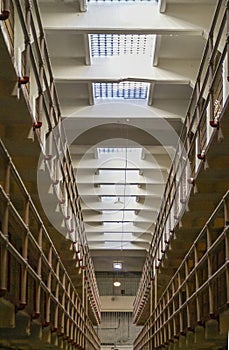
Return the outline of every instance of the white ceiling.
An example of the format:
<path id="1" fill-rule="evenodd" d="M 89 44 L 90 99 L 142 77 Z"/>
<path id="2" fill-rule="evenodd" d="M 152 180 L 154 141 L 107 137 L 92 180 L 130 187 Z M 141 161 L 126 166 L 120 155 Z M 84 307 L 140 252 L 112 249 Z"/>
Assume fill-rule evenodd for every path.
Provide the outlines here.
<path id="1" fill-rule="evenodd" d="M 112 268 L 111 260 L 117 258 L 120 251 L 126 258 L 126 269 L 134 270 L 133 262 L 137 258 L 142 267 L 143 260 L 152 238 L 155 221 L 160 207 L 164 187 L 180 130 L 195 79 L 205 41 L 205 36 L 212 18 L 215 2 L 211 0 L 194 1 L 180 0 L 168 0 L 141 2 L 94 2 L 54 0 L 39 0 L 41 13 L 48 43 L 49 51 L 66 130 L 71 147 L 71 154 L 76 173 L 79 192 L 81 196 L 84 221 L 90 248 L 95 261 L 96 270 L 108 270 Z M 90 34 L 109 34 L 129 35 L 134 34 L 151 35 L 152 41 L 150 53 L 137 55 L 129 53 L 106 57 L 92 57 L 91 51 Z M 127 82 L 149 82 L 147 99 L 138 100 L 130 99 L 94 99 L 93 83 Z"/>

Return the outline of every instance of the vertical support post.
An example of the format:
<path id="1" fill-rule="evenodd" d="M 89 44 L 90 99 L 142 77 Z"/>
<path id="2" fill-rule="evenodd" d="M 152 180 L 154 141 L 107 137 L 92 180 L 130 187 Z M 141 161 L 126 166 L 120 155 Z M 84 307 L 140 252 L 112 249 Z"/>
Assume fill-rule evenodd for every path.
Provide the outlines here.
<path id="1" fill-rule="evenodd" d="M 40 49 L 42 60 L 43 61 L 39 62 L 40 66 L 39 67 L 39 75 L 41 86 L 41 91 L 39 91 L 38 110 L 38 115 L 37 122 L 40 126 L 42 123 L 43 105 L 43 99 L 44 99 L 43 95 L 44 83 L 44 42 L 44 35 L 41 35 L 40 42 Z"/>
<path id="2" fill-rule="evenodd" d="M 60 262 L 59 257 L 56 264 L 56 277 L 57 277 L 56 281 L 55 296 L 58 302 L 55 305 L 54 322 L 54 330 L 55 332 L 58 328 L 58 321 L 59 305 L 59 291 L 60 287 L 59 283 L 60 269 Z"/>
<path id="3" fill-rule="evenodd" d="M 49 247 L 48 258 L 49 266 L 48 270 L 47 283 L 47 287 L 48 291 L 46 297 L 46 303 L 45 320 L 45 326 L 48 326 L 50 323 L 50 315 L 51 297 L 51 293 L 52 275 L 52 246 Z"/>
<path id="4" fill-rule="evenodd" d="M 49 130 L 49 131 L 46 135 L 46 160 L 49 161 L 50 161 L 50 167 L 52 170 L 53 166 L 53 159 L 55 155 L 55 152 L 53 142 L 54 144 L 53 138 L 53 134 L 51 130 Z"/>
<path id="5" fill-rule="evenodd" d="M 3 0 L 2 3 L 2 12 L 7 11 L 9 12 L 10 10 L 10 0 Z"/>
<path id="6" fill-rule="evenodd" d="M 71 295 L 71 304 L 74 305 L 74 307 L 71 307 L 70 305 L 70 321 L 71 319 L 70 324 L 70 339 L 73 344 L 74 340 L 74 333 L 75 319 L 75 302 L 74 304 L 75 298 L 74 299 L 75 294 L 73 289 Z"/>
<path id="7" fill-rule="evenodd" d="M 40 250 L 38 260 L 37 269 L 37 273 L 40 279 L 41 279 L 42 271 L 42 246 L 43 232 L 43 228 L 41 225 L 39 230 L 38 237 L 38 243 Z M 36 282 L 36 290 L 35 309 L 35 318 L 37 318 L 40 316 L 41 298 L 41 280 Z"/>
<path id="8" fill-rule="evenodd" d="M 52 125 L 56 125 L 57 123 L 57 121 L 55 117 L 54 102 L 54 83 L 52 79 L 50 79 L 50 92 L 51 100 L 52 100 L 50 104 L 50 112 L 49 114 L 51 118 L 51 121 Z"/>
<path id="9" fill-rule="evenodd" d="M 23 77 L 19 78 L 19 86 L 23 84 L 27 84 L 29 82 L 30 68 L 30 55 L 31 35 L 31 1 L 29 0 L 26 3 L 26 9 L 25 7 L 26 17 L 26 24 L 27 34 L 25 38 L 25 47 L 24 66 L 24 72 Z"/>
<path id="10" fill-rule="evenodd" d="M 62 303 L 62 307 L 63 311 L 65 309 L 65 305 L 66 291 L 66 276 L 64 271 L 63 276 L 63 281 L 62 279 L 63 288 Z M 65 314 L 62 310 L 61 325 L 61 334 L 64 335 L 65 329 Z"/>
<path id="11" fill-rule="evenodd" d="M 212 84 L 213 76 L 214 64 L 213 57 L 211 57 L 213 50 L 213 34 L 212 31 L 209 35 L 209 55 L 211 58 L 209 62 L 209 86 L 210 84 L 209 93 L 210 113 L 210 120 L 214 120 L 214 93 Z"/>
<path id="12" fill-rule="evenodd" d="M 190 127 L 190 112 L 187 113 L 186 122 L 186 151 L 187 155 L 189 153 L 191 140 L 190 139 L 191 132 Z"/>
<path id="13" fill-rule="evenodd" d="M 85 309 L 85 290 L 86 292 L 85 285 L 85 272 L 83 269 L 81 273 L 82 279 L 82 304 Z"/>
<path id="14" fill-rule="evenodd" d="M 86 321 L 87 317 L 88 307 L 87 289 L 85 285 L 86 281 L 85 274 L 86 273 L 85 269 L 82 269 L 82 299 L 83 309 L 84 311 L 82 316 L 83 318 L 83 332 L 82 345 L 84 349 L 85 347 L 85 341 L 87 329 L 86 328 Z M 82 258 L 84 259 L 84 255 Z"/>
<path id="15" fill-rule="evenodd" d="M 189 276 L 189 271 L 188 260 L 186 260 L 185 263 L 185 269 L 186 281 L 185 285 L 186 291 L 186 299 L 187 315 L 187 328 L 190 328 L 191 326 L 191 321 L 190 310 L 190 306 L 188 302 L 187 301 L 189 298 L 189 285 L 187 280 L 188 274 Z"/>
<path id="16" fill-rule="evenodd" d="M 70 284 L 68 281 L 67 292 L 67 307 L 66 314 L 67 312 L 66 319 L 67 317 L 66 322 L 65 339 L 68 340 L 69 340 L 70 334 Z"/>
<path id="17" fill-rule="evenodd" d="M 77 333 L 78 321 L 78 317 L 77 300 L 77 296 L 74 292 L 73 300 L 73 304 L 75 305 L 74 311 L 74 315 L 73 320 L 74 318 L 73 331 L 73 344 L 76 345 L 77 343 Z"/>
<path id="18" fill-rule="evenodd" d="M 179 321 L 180 329 L 180 333 L 183 333 L 184 329 L 183 324 L 183 317 L 181 308 L 182 304 L 182 292 L 180 286 L 181 288 L 181 276 L 179 271 L 178 274 L 178 288 L 179 292 L 178 294 L 179 310 L 180 310 L 179 313 Z"/>
<path id="19" fill-rule="evenodd" d="M 209 313 L 211 317 L 214 313 L 214 305 L 213 296 L 212 283 L 209 283 L 208 287 L 209 297 Z M 208 259 L 207 257 L 208 265 L 208 279 L 211 277 L 212 273 L 212 261 L 211 254 L 208 253 Z M 211 246 L 211 236 L 209 227 L 207 225 L 207 250 L 208 252 Z"/>
<path id="20" fill-rule="evenodd" d="M 153 277 L 151 272 L 150 288 L 150 317 L 151 317 L 153 312 L 154 306 L 153 301 L 154 303 L 154 294 L 153 281 Z"/>
<path id="21" fill-rule="evenodd" d="M 171 340 L 172 336 L 171 325 L 171 319 L 170 321 L 171 315 L 171 305 L 169 305 L 169 303 L 173 305 L 173 296 L 171 301 L 170 302 L 170 297 L 169 290 L 167 290 L 165 298 L 166 298 L 166 304 L 165 302 L 168 311 L 167 314 L 167 319 L 165 317 L 165 323 L 169 318 L 169 322 L 167 323 L 167 327 L 168 329 L 166 342 L 169 342 L 167 341 Z M 165 315 L 166 317 L 166 314 Z"/>
<path id="22" fill-rule="evenodd" d="M 4 242 L 1 247 L 1 273 L 0 290 L 1 294 L 5 293 L 7 289 L 7 285 L 8 265 L 8 252 L 6 244 Z M 6 239 L 6 242 L 8 241 L 8 236 L 9 216 L 9 207 L 10 199 L 6 204 L 4 211 L 2 223 L 2 232 Z M 4 189 L 7 195 L 11 194 L 10 193 L 10 177 L 11 165 L 11 161 L 9 160 L 6 166 L 5 173 Z"/>
<path id="23" fill-rule="evenodd" d="M 157 282 L 158 278 L 157 273 L 158 275 L 157 270 L 158 269 L 155 269 L 154 282 L 154 308 L 156 311 L 157 305 L 157 284 L 158 284 Z"/>
<path id="24" fill-rule="evenodd" d="M 196 153 L 197 157 L 204 150 L 204 146 L 205 145 L 201 144 L 201 140 L 202 134 L 201 136 L 200 119 L 200 114 L 201 116 L 200 107 L 200 80 L 198 79 L 196 83 L 196 105 L 197 103 L 196 109 L 196 113 L 195 117 L 197 125 L 196 143 Z M 198 167 L 198 163 L 197 161 L 197 165 L 196 172 Z"/>
<path id="25" fill-rule="evenodd" d="M 201 320 L 200 313 L 200 297 L 198 292 L 199 286 L 199 280 L 198 271 L 196 267 L 198 263 L 198 249 L 196 245 L 195 244 L 194 250 L 195 266 L 194 265 L 195 271 L 195 291 L 197 292 L 196 297 L 196 307 L 197 317 L 197 321 L 199 324 Z"/>
<path id="26" fill-rule="evenodd" d="M 162 345 L 163 343 L 163 327 L 162 329 L 163 323 L 163 301 L 160 301 L 159 310 L 159 332 L 160 338 L 159 338 L 160 340 L 159 345 Z"/>
<path id="27" fill-rule="evenodd" d="M 30 49 L 31 25 L 31 4 L 29 0 L 28 3 L 26 10 L 26 21 L 27 29 L 29 37 L 27 38 L 26 47 L 25 64 L 25 77 L 29 77 L 30 71 Z"/>
<path id="28" fill-rule="evenodd" d="M 197 123 L 199 123 L 200 119 L 200 113 L 201 115 L 200 110 L 200 79 L 199 77 L 196 83 L 196 108 L 197 106 L 196 111 L 196 115 Z"/>
<path id="29" fill-rule="evenodd" d="M 176 310 L 175 299 L 174 297 L 176 289 L 175 291 L 175 283 L 173 280 L 172 287 L 172 293 L 173 297 L 172 306 L 172 312 L 173 316 L 172 321 L 172 331 L 170 336 L 172 339 L 172 337 L 177 335 L 176 323 L 176 319 L 174 315 Z"/>
<path id="30" fill-rule="evenodd" d="M 4 190 L 8 196 L 10 193 L 10 177 L 11 167 L 11 163 L 10 158 L 6 166 L 5 173 L 4 189 Z"/>
<path id="31" fill-rule="evenodd" d="M 26 262 L 26 265 L 22 265 L 21 268 L 21 284 L 20 282 L 21 290 L 20 305 L 20 309 L 23 309 L 27 303 L 27 273 L 28 265 L 27 267 L 28 253 L 29 231 L 29 211 L 30 203 L 29 198 L 26 198 L 25 207 L 24 220 L 27 227 L 27 230 L 24 235 L 22 242 L 22 256 Z"/>

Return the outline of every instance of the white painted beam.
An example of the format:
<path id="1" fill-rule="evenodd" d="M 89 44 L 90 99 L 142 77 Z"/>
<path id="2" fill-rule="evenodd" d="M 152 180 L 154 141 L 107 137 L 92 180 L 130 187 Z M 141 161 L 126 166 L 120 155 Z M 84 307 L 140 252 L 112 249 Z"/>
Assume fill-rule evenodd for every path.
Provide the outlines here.
<path id="1" fill-rule="evenodd" d="M 80 64 L 74 58 L 60 59 L 56 58 L 52 60 L 54 75 L 57 82 L 79 82 L 77 83 L 85 82 L 89 82 L 93 83 L 98 82 L 115 82 L 117 83 L 127 81 L 134 81 L 147 82 L 151 83 L 156 81 L 177 84 L 189 84 L 190 82 L 195 80 L 196 72 L 199 64 L 199 60 L 176 60 L 164 59 L 160 61 L 160 66 L 156 67 L 153 67 L 149 64 L 144 65 L 141 60 L 136 60 L 131 63 L 127 57 L 111 57 L 109 58 L 101 58 L 94 60 L 93 65 L 91 66 L 84 66 Z"/>
<path id="2" fill-rule="evenodd" d="M 131 186 L 131 195 L 134 196 L 152 197 L 156 196 L 157 198 L 161 198 L 164 188 L 164 183 L 156 183 L 154 184 L 148 184 L 146 189 L 135 186 Z M 88 184 L 81 184 L 79 190 L 80 196 L 84 197 L 109 196 L 109 198 L 114 191 L 114 187 L 112 185 L 108 185 L 101 187 L 95 187 L 93 191 L 91 191 L 91 185 L 89 188 Z M 114 194 L 115 197 L 120 196 L 123 194 L 123 190 L 118 186 Z"/>
<path id="3" fill-rule="evenodd" d="M 92 235 L 96 233 L 98 234 L 102 234 L 105 232 L 117 233 L 121 231 L 123 226 L 119 223 L 115 222 L 112 223 L 106 223 L 106 225 L 104 225 L 97 223 L 97 225 L 92 225 L 85 223 L 85 229 L 87 233 Z M 142 234 L 145 232 L 150 233 L 154 232 L 155 227 L 155 223 L 153 222 L 152 221 L 151 225 L 142 223 L 132 224 L 134 223 L 126 223 L 125 226 L 125 232 L 128 232 L 136 234 Z"/>
<path id="4" fill-rule="evenodd" d="M 145 151 L 145 159 L 136 159 L 133 154 L 128 155 L 128 166 L 129 167 L 125 168 L 125 159 L 117 154 L 117 156 L 112 159 L 111 157 L 107 156 L 100 157 L 96 159 L 94 158 L 92 153 L 87 153 L 87 151 L 75 154 L 73 150 L 77 147 L 71 148 L 71 155 L 74 168 L 82 171 L 87 170 L 105 170 L 124 171 L 123 168 L 130 172 L 138 170 L 143 172 L 143 175 L 150 171 L 159 170 L 165 171 L 169 169 L 171 164 L 171 160 L 168 154 L 165 149 L 161 147 L 163 149 L 163 153 L 160 154 L 152 152 L 152 154 Z M 155 151 L 157 148 L 155 145 Z"/>
<path id="5" fill-rule="evenodd" d="M 91 176 L 87 176 L 85 173 L 85 176 L 83 176 L 77 177 L 77 182 L 79 186 L 82 184 L 90 185 L 92 184 L 96 186 L 97 185 L 116 185 L 120 186 L 124 185 L 124 181 L 119 178 L 117 176 L 115 180 L 113 175 L 112 178 L 101 177 L 99 178 L 96 174 L 93 180 Z M 135 178 L 128 180 L 127 181 L 128 186 L 133 185 L 141 186 L 142 185 L 150 185 L 159 184 L 164 185 L 166 182 L 167 175 L 163 177 L 161 174 L 156 177 L 158 178 L 145 178 L 145 180 L 142 176 L 138 176 Z"/>
<path id="6" fill-rule="evenodd" d="M 89 242 L 103 242 L 105 239 L 105 241 L 118 242 L 122 241 L 131 242 L 147 242 L 147 243 L 151 242 L 152 238 L 152 235 L 150 234 L 145 233 L 140 235 L 134 235 L 131 233 L 126 233 L 118 232 L 120 233 L 111 234 L 105 233 L 102 235 L 91 235 L 87 237 Z"/>
<path id="7" fill-rule="evenodd" d="M 86 130 L 91 127 L 96 126 L 96 121 L 103 123 L 107 120 L 107 123 L 115 122 L 116 123 L 126 123 L 126 117 L 131 115 L 131 118 L 137 120 L 141 116 L 141 126 L 144 117 L 144 125 L 147 119 L 153 119 L 156 123 L 155 127 L 158 129 L 161 119 L 179 121 L 181 122 L 181 118 L 184 117 L 187 105 L 187 101 L 178 99 L 168 100 L 157 100 L 157 106 L 154 99 L 154 106 L 147 106 L 144 100 L 142 107 L 138 106 L 138 102 L 136 99 L 133 104 L 132 101 L 125 101 L 126 105 L 123 100 L 117 101 L 113 101 L 109 100 L 103 101 L 103 105 L 100 105 L 99 101 L 96 101 L 96 105 L 91 106 L 89 111 L 87 104 L 83 109 L 81 105 L 76 105 L 77 100 L 76 98 L 71 100 L 67 99 L 62 101 L 62 115 L 66 117 L 75 119 L 78 125 L 77 126 L 81 131 L 82 125 L 88 124 Z M 108 120 L 106 110 L 109 111 L 109 118 Z"/>
<path id="8" fill-rule="evenodd" d="M 106 242 L 102 243 L 98 242 L 89 242 L 89 247 L 91 251 L 94 250 L 116 250 L 120 251 L 120 249 L 131 250 L 141 250 L 148 251 L 150 245 L 147 243 L 142 243 L 124 242 L 121 247 L 120 241 L 119 243 L 115 242 Z"/>
<path id="9" fill-rule="evenodd" d="M 146 212 L 146 215 L 135 215 L 134 215 L 130 212 L 126 211 L 124 214 L 124 220 L 123 219 L 123 211 L 119 211 L 114 213 L 106 214 L 91 214 L 87 215 L 85 212 L 83 216 L 85 224 L 86 223 L 95 222 L 93 223 L 100 222 L 106 222 L 111 223 L 116 222 L 120 223 L 124 221 L 124 222 L 129 222 L 142 223 L 147 224 L 145 223 L 150 223 L 155 220 L 156 220 L 158 213 L 158 211 L 154 211 L 153 210 Z M 141 214 L 143 214 L 142 211 Z M 106 230 L 106 228 L 103 229 Z"/>
<path id="10" fill-rule="evenodd" d="M 99 6 L 96 4 L 91 4 L 88 13 L 73 13 L 71 7 L 66 4 L 59 4 L 54 8 L 48 4 L 41 4 L 41 9 L 44 26 L 46 30 L 60 29 L 71 30 L 75 30 L 79 33 L 113 33 L 161 34 L 165 35 L 182 33 L 191 34 L 202 35 L 204 30 L 208 28 L 211 18 L 213 6 L 198 5 L 198 11 L 196 11 L 196 5 L 174 5 L 171 13 L 167 11 L 166 14 L 158 12 L 157 4 L 153 3 L 143 4 L 123 4 L 119 6 L 110 3 Z M 173 16 L 175 12 L 178 16 Z"/>
<path id="11" fill-rule="evenodd" d="M 106 211 L 107 210 L 117 210 L 117 211 L 122 209 L 124 204 L 115 203 L 118 197 L 114 197 L 114 201 L 105 202 L 93 201 L 86 201 L 82 203 L 81 208 L 85 213 L 87 209 L 88 210 L 92 210 L 91 209 L 100 211 L 102 210 Z M 158 205 L 162 204 L 161 203 L 161 199 L 158 198 L 154 199 L 154 198 L 146 200 L 146 203 L 141 204 L 143 203 L 136 202 L 136 198 L 132 197 L 127 197 L 126 201 L 125 210 L 148 210 L 146 211 L 153 210 L 158 210 L 157 204 Z"/>
<path id="12" fill-rule="evenodd" d="M 94 160 L 94 150 L 90 145 L 78 145 L 72 144 L 70 147 L 71 154 L 74 161 L 76 155 L 80 156 L 87 153 L 88 157 L 87 156 L 86 161 L 93 162 L 98 162 L 98 157 L 97 155 Z M 151 154 L 153 154 L 155 158 L 156 157 L 160 157 L 160 158 L 165 156 L 168 155 L 171 150 L 171 148 L 157 145 L 153 146 L 147 146 L 147 148 L 145 151 L 145 157 L 141 159 L 142 162 L 140 163 L 142 168 L 147 164 L 147 160 L 149 156 L 151 159 Z M 102 159 L 106 160 L 106 158 L 112 162 L 114 161 L 108 156 L 104 154 Z M 132 156 L 131 154 L 127 157 L 131 160 L 132 160 Z M 87 124 L 90 123 L 90 118 L 88 121 L 87 119 Z M 82 160 L 82 164 L 84 164 L 84 160 Z M 146 123 L 145 119 L 143 123 Z M 112 105 L 112 109 L 114 109 L 113 107 Z M 152 120 L 150 121 L 152 124 Z M 95 150 L 97 151 L 97 147 Z M 91 127 L 90 124 L 89 127 Z M 150 163 L 151 165 L 151 160 Z M 152 118 L 152 114 L 151 117 Z"/>

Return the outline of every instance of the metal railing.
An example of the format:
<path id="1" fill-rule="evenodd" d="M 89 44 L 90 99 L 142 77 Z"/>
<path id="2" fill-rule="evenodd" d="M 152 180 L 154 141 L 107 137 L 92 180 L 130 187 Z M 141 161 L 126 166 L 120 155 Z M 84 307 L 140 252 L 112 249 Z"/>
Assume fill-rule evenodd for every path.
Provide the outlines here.
<path id="1" fill-rule="evenodd" d="M 101 317 L 100 312 L 100 304 L 98 291 L 92 259 L 91 259 L 84 227 L 80 202 L 75 176 L 64 128 L 61 122 L 61 112 L 50 61 L 37 0 L 9 0 L 1 2 L 4 10 L 4 3 L 10 4 L 10 17 L 3 22 L 10 44 L 10 53 L 14 53 L 15 57 L 19 57 L 19 62 L 16 63 L 16 69 L 18 77 L 18 88 L 25 98 L 31 115 L 31 122 L 32 132 L 39 142 L 48 174 L 50 178 L 50 183 L 53 187 L 54 193 L 57 197 L 66 227 L 66 236 L 73 241 L 73 248 L 78 258 L 78 264 L 84 271 L 88 280 L 88 294 L 95 318 L 99 322 Z M 10 33 L 14 33 L 22 38 L 19 46 L 23 48 L 20 55 L 16 50 L 20 50 L 14 45 L 14 41 Z M 70 220 L 64 220 L 67 216 Z"/>
<path id="2" fill-rule="evenodd" d="M 34 205 L 9 155 L 2 142 L 0 140 L 0 208 L 1 220 L 0 239 L 1 243 L 0 290 L 1 295 L 15 305 L 16 309 L 26 311 L 32 319 L 36 319 L 44 327 L 49 326 L 52 331 L 72 344 L 81 348 L 92 349 L 100 349 L 100 343 L 92 324 L 86 317 L 86 313 L 76 290 L 64 266 Z"/>
<path id="3" fill-rule="evenodd" d="M 219 0 L 216 7 L 200 66 L 197 76 L 197 80 L 193 90 L 183 127 L 178 144 L 175 156 L 172 164 L 163 196 L 163 200 L 156 223 L 153 238 L 150 247 L 143 269 L 142 277 L 134 304 L 134 322 L 137 322 L 143 311 L 147 301 L 151 287 L 151 281 L 160 265 L 173 233 L 183 214 L 187 209 L 187 205 L 190 194 L 195 184 L 195 180 L 200 169 L 203 164 L 207 165 L 207 151 L 209 143 L 214 132 L 217 129 L 220 137 L 220 115 L 225 101 L 223 95 L 223 79 L 227 80 L 229 75 L 228 60 L 229 43 L 228 36 L 229 10 L 229 1 L 225 1 Z M 222 76 L 222 66 L 226 67 L 226 72 Z"/>
<path id="4" fill-rule="evenodd" d="M 197 325 L 203 325 L 210 319 L 217 319 L 220 312 L 226 310 L 229 302 L 229 192 L 227 192 L 201 231 L 183 260 L 158 302 L 150 317 L 147 321 L 143 329 L 134 342 L 134 350 L 158 348 L 172 342 L 180 336 L 188 331 L 193 331 Z"/>

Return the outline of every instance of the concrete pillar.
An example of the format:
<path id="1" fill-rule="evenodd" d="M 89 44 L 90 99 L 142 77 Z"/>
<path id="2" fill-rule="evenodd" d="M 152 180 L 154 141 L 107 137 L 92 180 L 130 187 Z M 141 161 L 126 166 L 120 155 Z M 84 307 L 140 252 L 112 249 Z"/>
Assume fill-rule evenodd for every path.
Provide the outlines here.
<path id="1" fill-rule="evenodd" d="M 26 312 L 22 311 L 18 311 L 16 314 L 15 320 L 16 322 L 15 328 L 17 332 L 17 336 L 29 336 L 31 333 L 30 329 L 31 323 L 30 317 Z"/>
<path id="2" fill-rule="evenodd" d="M 183 335 L 181 335 L 179 339 L 179 349 L 185 349 L 186 347 L 186 337 Z"/>
<path id="3" fill-rule="evenodd" d="M 15 306 L 11 303 L 3 298 L 0 298 L 0 328 L 11 328 L 15 327 Z"/>
<path id="4" fill-rule="evenodd" d="M 32 321 L 31 324 L 30 331 L 31 335 L 30 333 L 30 339 L 34 342 L 43 340 L 42 339 L 42 328 L 41 324 L 37 321 Z"/>
<path id="5" fill-rule="evenodd" d="M 212 320 L 214 319 L 207 321 L 206 324 L 205 333 L 205 337 L 207 340 L 211 340 L 217 338 L 219 335 L 219 325 L 217 320 Z"/>
<path id="6" fill-rule="evenodd" d="M 51 331 L 49 326 L 47 327 L 43 327 L 42 332 L 42 342 L 45 344 L 51 344 Z"/>
<path id="7" fill-rule="evenodd" d="M 194 337 L 195 335 L 195 340 L 194 340 L 196 344 L 200 344 L 204 342 L 205 342 L 205 330 L 203 326 L 197 326 L 196 328 L 195 326 L 195 330 Z"/>
<path id="8" fill-rule="evenodd" d="M 58 345 L 58 337 L 56 332 L 51 332 L 51 345 L 55 347 L 59 346 Z"/>
<path id="9" fill-rule="evenodd" d="M 228 336 L 229 328 L 229 310 L 227 310 L 225 311 L 220 314 L 219 321 L 220 334 L 226 334 L 224 335 Z"/>
<path id="10" fill-rule="evenodd" d="M 195 347 L 194 341 L 195 339 L 194 332 L 188 331 L 186 337 L 186 348 L 192 350 L 190 349 L 194 349 Z"/>

